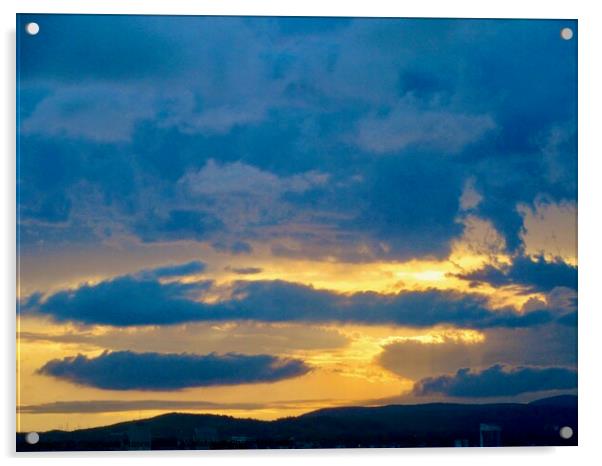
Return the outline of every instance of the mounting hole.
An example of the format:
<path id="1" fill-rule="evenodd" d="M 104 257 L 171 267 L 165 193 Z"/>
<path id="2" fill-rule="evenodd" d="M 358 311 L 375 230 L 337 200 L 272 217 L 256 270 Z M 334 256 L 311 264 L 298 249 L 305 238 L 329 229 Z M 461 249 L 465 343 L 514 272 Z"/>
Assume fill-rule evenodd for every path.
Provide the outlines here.
<path id="1" fill-rule="evenodd" d="M 569 39 L 570 41 L 573 37 L 573 31 L 571 28 L 565 27 L 567 28 L 563 28 L 560 32 L 561 38 L 568 41 Z"/>
<path id="2" fill-rule="evenodd" d="M 25 30 L 27 34 L 32 35 L 37 35 L 39 32 L 40 28 L 37 22 L 30 22 L 25 25 Z"/>
<path id="3" fill-rule="evenodd" d="M 570 439 L 573 435 L 573 430 L 572 428 L 568 426 L 565 426 L 561 428 L 559 432 L 560 437 L 566 440 Z"/>
<path id="4" fill-rule="evenodd" d="M 25 439 L 28 444 L 33 445 L 38 443 L 40 438 L 39 434 L 36 432 L 30 432 L 26 435 Z"/>

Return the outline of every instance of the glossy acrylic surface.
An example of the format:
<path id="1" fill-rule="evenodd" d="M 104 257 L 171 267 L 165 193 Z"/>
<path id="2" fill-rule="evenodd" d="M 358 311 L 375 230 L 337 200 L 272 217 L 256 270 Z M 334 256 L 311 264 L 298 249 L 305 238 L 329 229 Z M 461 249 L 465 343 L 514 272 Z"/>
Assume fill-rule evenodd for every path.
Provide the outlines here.
<path id="1" fill-rule="evenodd" d="M 570 20 L 505 20 L 39 15 L 17 16 L 18 68 L 18 450 L 61 450 L 571 445 L 577 443 L 577 22 Z M 26 443 L 29 432 L 40 433 L 36 444 Z"/>

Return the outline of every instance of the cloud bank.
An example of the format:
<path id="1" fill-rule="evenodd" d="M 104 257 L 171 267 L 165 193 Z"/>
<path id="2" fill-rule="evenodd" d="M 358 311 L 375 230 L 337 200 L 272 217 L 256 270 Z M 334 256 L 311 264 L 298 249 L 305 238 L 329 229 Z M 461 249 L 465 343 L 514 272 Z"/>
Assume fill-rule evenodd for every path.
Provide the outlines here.
<path id="1" fill-rule="evenodd" d="M 169 391 L 192 387 L 245 384 L 249 383 L 272 382 L 302 375 L 309 371 L 309 367 L 299 360 L 291 359 L 283 359 L 268 355 L 247 355 L 232 353 L 221 355 L 213 353 L 205 355 L 186 354 L 136 353 L 129 351 L 105 352 L 98 356 L 90 358 L 82 355 L 49 361 L 38 370 L 40 374 L 51 376 L 78 384 L 109 390 L 162 390 Z"/>
<path id="2" fill-rule="evenodd" d="M 480 372 L 473 372 L 468 368 L 459 369 L 453 376 L 446 375 L 422 379 L 414 385 L 413 393 L 418 396 L 437 394 L 455 397 L 485 397 L 512 396 L 527 392 L 566 389 L 573 389 L 577 387 L 577 374 L 575 370 L 557 367 L 545 368 L 523 367 L 508 368 L 499 364 L 490 367 Z"/>
<path id="3" fill-rule="evenodd" d="M 532 291 L 548 292 L 557 287 L 565 287 L 577 290 L 578 268 L 566 263 L 559 259 L 552 261 L 547 261 L 542 257 L 531 258 L 523 256 L 513 258 L 511 265 L 497 267 L 489 265 L 468 274 L 458 275 L 458 277 L 476 283 L 487 283 L 496 287 L 511 285 L 517 285 L 525 287 Z"/>
<path id="4" fill-rule="evenodd" d="M 145 242 L 205 241 L 225 251 L 248 253 L 250 241 L 295 240 L 305 257 L 331 256 L 356 261 L 448 256 L 452 242 L 462 235 L 459 200 L 467 180 L 471 179 L 482 201 L 472 209 L 475 215 L 492 223 L 511 252 L 521 251 L 525 223 L 518 206 L 533 207 L 543 196 L 552 203 L 576 202 L 576 41 L 559 41 L 557 21 L 527 21 L 306 18 L 293 22 L 286 18 L 146 17 L 107 17 L 89 18 L 57 15 L 45 18 L 46 41 L 44 49 L 27 40 L 20 40 L 20 146 L 19 197 L 20 239 L 23 245 L 93 242 L 106 239 L 114 230 L 135 236 Z M 294 220 L 309 227 L 310 232 L 277 228 Z M 96 52 L 93 60 L 86 53 L 92 46 Z M 19 21 L 35 20 L 24 14 Z"/>
<path id="5" fill-rule="evenodd" d="M 76 289 L 60 291 L 41 300 L 37 299 L 22 312 L 37 312 L 50 315 L 58 321 L 73 321 L 88 324 L 104 324 L 120 326 L 137 325 L 162 325 L 200 321 L 248 320 L 272 322 L 351 322 L 369 324 L 393 324 L 417 327 L 424 327 L 443 324 L 474 328 L 507 327 L 527 327 L 548 323 L 557 316 L 544 309 L 520 313 L 511 308 L 491 310 L 483 295 L 435 290 L 401 292 L 397 294 L 382 294 L 374 292 L 343 294 L 285 281 L 238 281 L 232 285 L 230 298 L 215 302 L 204 302 L 203 297 L 215 286 L 210 280 L 187 283 L 175 282 L 163 283 L 155 279 L 126 275 L 92 285 L 83 285 Z"/>

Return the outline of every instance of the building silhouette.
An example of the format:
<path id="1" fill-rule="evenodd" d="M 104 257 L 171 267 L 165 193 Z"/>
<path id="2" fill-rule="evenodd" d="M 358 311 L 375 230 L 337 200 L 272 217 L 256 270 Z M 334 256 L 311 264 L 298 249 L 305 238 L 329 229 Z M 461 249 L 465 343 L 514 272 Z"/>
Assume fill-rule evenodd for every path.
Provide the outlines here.
<path id="1" fill-rule="evenodd" d="M 480 423 L 480 447 L 492 447 L 501 446 L 501 426 L 494 424 L 490 424 Z"/>

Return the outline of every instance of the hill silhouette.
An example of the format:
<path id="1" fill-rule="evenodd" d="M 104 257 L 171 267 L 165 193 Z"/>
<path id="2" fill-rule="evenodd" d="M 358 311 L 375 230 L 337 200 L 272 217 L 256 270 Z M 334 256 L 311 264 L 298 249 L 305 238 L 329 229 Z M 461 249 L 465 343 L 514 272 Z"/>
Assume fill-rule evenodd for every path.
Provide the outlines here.
<path id="1" fill-rule="evenodd" d="M 50 431 L 41 433 L 39 443 L 32 445 L 25 443 L 25 433 L 17 433 L 17 451 L 46 451 L 163 449 L 297 448 L 374 447 L 440 447 L 463 446 L 520 446 L 577 445 L 577 397 L 570 395 L 538 400 L 530 403 L 469 404 L 437 403 L 409 405 L 393 405 L 378 407 L 347 407 L 322 409 L 299 416 L 269 421 L 236 418 L 228 416 L 201 414 L 170 413 L 143 420 L 130 421 L 107 426 L 73 431 Z M 571 439 L 562 439 L 558 432 L 562 426 L 570 426 L 575 433 Z M 481 430 L 490 431 L 482 435 Z"/>

